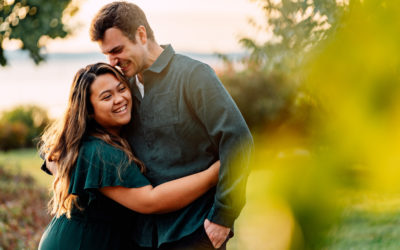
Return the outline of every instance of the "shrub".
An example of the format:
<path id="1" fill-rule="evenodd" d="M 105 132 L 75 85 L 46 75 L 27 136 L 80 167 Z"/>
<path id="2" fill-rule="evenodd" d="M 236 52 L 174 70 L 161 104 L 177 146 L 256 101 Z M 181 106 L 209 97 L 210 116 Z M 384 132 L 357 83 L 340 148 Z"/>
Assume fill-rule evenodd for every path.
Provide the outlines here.
<path id="1" fill-rule="evenodd" d="M 273 130 L 283 126 L 290 126 L 304 133 L 310 120 L 309 118 L 311 111 L 315 106 L 311 97 L 307 92 L 296 85 L 293 80 L 283 73 L 273 72 L 268 72 L 252 69 L 246 69 L 238 72 L 227 70 L 219 72 L 219 77 L 237 104 L 248 125 L 253 132 L 261 132 Z"/>
<path id="2" fill-rule="evenodd" d="M 34 139 L 38 137 L 42 132 L 49 122 L 49 119 L 46 110 L 40 107 L 32 105 L 27 106 L 18 106 L 11 110 L 3 112 L 2 116 L 0 119 L 0 150 L 6 150 L 24 147 L 31 147 L 35 145 Z"/>

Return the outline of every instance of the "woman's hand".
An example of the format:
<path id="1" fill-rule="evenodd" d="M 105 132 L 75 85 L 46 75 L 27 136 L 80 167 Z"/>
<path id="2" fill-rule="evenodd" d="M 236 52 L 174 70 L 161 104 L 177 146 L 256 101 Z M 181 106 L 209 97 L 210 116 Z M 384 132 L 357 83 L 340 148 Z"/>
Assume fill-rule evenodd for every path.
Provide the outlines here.
<path id="1" fill-rule="evenodd" d="M 46 159 L 46 165 L 47 169 L 51 172 L 53 176 L 56 176 L 57 174 L 57 167 L 58 169 L 57 163 L 56 161 L 52 161 L 47 158 Z"/>
<path id="2" fill-rule="evenodd" d="M 220 162 L 219 160 L 215 162 L 205 171 L 208 171 L 212 177 L 211 182 L 212 180 L 213 185 L 215 185 L 219 182 L 218 181 L 220 166 Z"/>

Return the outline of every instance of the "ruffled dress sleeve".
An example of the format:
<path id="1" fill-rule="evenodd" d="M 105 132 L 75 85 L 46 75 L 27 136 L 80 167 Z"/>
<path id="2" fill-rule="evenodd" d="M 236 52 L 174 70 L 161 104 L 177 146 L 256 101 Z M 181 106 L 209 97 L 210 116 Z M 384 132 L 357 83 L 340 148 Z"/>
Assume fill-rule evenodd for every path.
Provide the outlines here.
<path id="1" fill-rule="evenodd" d="M 76 164 L 71 176 L 71 180 L 68 192 L 80 196 L 89 194 L 89 202 L 97 197 L 93 196 L 97 193 L 92 191 L 104 187 L 120 186 L 130 188 L 136 188 L 148 185 L 152 185 L 140 171 L 137 165 L 133 162 L 129 163 L 128 158 L 124 152 L 108 144 L 100 139 L 93 137 L 89 137 L 84 140 L 81 146 Z"/>

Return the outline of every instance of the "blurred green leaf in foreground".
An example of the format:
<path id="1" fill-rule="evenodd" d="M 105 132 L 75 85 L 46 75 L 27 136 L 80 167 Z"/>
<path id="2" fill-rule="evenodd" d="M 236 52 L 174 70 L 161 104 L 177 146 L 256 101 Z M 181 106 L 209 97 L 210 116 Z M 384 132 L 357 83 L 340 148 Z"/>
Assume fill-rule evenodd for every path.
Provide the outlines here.
<path id="1" fill-rule="evenodd" d="M 242 221 L 249 223 L 257 223 L 257 230 L 253 230 L 253 242 L 241 239 L 248 249 L 330 249 L 328 236 L 333 227 L 340 225 L 341 211 L 355 195 L 372 192 L 380 196 L 391 194 L 398 198 L 400 189 L 400 78 L 400 6 L 396 1 L 374 0 L 350 0 L 348 4 L 348 12 L 344 13 L 336 31 L 314 49 L 300 69 L 302 73 L 300 84 L 315 101 L 316 107 L 311 110 L 308 136 L 305 141 L 294 129 L 276 130 L 276 134 L 260 133 L 256 135 L 256 154 L 253 164 L 254 172 L 249 181 L 261 181 L 258 188 L 249 190 L 248 204 L 245 209 Z M 378 248 L 388 246 L 382 237 L 380 243 L 376 241 L 373 246 Z M 238 230 L 245 230 L 246 223 L 242 223 Z M 363 249 L 369 248 L 367 243 Z"/>

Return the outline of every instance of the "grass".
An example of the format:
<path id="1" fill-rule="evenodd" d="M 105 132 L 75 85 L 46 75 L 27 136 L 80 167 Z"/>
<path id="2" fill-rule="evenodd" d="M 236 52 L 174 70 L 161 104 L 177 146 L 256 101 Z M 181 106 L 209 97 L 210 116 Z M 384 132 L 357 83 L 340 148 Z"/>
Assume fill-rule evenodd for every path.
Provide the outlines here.
<path id="1" fill-rule="evenodd" d="M 10 170 L 14 173 L 23 173 L 28 174 L 33 177 L 36 182 L 43 187 L 50 187 L 52 181 L 52 177 L 40 170 L 41 164 L 42 166 L 43 160 L 39 156 L 36 149 L 20 149 L 16 150 L 13 150 L 5 152 L 0 151 L 0 163 L 6 170 Z"/>
<path id="2" fill-rule="evenodd" d="M 328 248 L 334 250 L 349 249 L 371 250 L 376 249 L 400 249 L 400 212 L 394 213 L 371 213 L 359 211 L 350 211 L 344 218 L 341 224 L 332 231 L 331 241 Z"/>
<path id="3" fill-rule="evenodd" d="M 349 206 L 343 211 L 341 223 L 332 230 L 329 236 L 329 249 L 335 250 L 348 249 L 360 250 L 389 249 L 400 249 L 400 194 L 385 194 L 387 195 L 372 193 L 360 193 L 354 196 L 356 199 L 351 200 Z"/>

